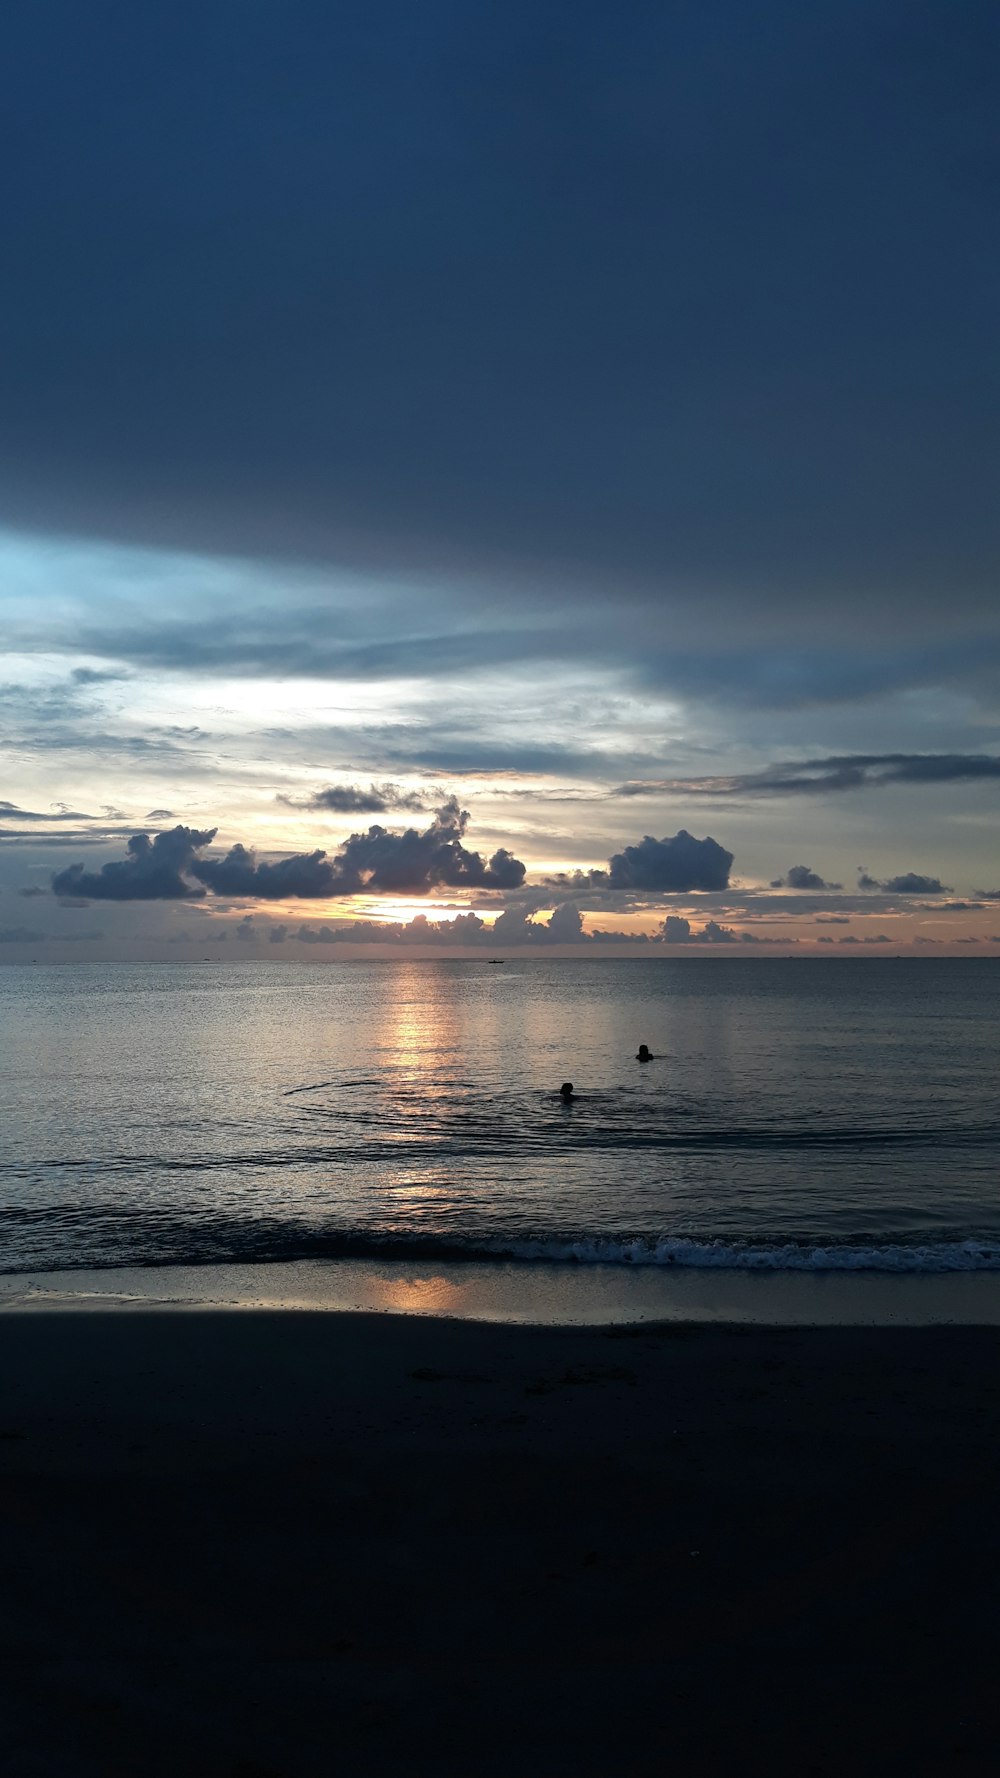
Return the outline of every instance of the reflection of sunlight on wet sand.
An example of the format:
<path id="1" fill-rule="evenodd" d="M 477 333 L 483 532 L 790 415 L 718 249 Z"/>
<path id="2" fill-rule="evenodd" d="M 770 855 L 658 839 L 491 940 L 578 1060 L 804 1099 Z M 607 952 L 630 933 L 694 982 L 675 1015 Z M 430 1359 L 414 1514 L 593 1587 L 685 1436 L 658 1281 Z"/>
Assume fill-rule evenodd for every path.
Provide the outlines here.
<path id="1" fill-rule="evenodd" d="M 772 1326 L 815 1325 L 1000 1325 L 996 1274 L 911 1275 L 792 1273 L 740 1274 L 692 1269 L 450 1263 L 441 1270 L 428 1271 L 395 1262 L 361 1260 L 154 1268 L 0 1275 L 0 1314 L 100 1311 L 273 1309 L 454 1316 L 486 1321 L 593 1326 L 636 1321 L 749 1322 Z"/>
<path id="2" fill-rule="evenodd" d="M 404 1278 L 380 1278 L 374 1281 L 371 1290 L 373 1306 L 397 1312 L 424 1313 L 432 1312 L 444 1314 L 459 1313 L 468 1294 L 468 1287 L 440 1275 L 426 1276 L 408 1276 Z"/>

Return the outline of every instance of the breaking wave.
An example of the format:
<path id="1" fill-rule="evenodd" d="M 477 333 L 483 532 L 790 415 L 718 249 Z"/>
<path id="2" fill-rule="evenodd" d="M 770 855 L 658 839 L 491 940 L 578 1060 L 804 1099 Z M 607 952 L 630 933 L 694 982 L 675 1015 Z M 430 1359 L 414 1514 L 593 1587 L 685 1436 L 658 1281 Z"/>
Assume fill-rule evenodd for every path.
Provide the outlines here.
<path id="1" fill-rule="evenodd" d="M 665 1236 L 661 1239 L 551 1241 L 517 1241 L 504 1250 L 512 1259 L 638 1266 L 767 1271 L 934 1273 L 1000 1270 L 1000 1242 L 974 1239 L 920 1244 L 817 1244 L 791 1242 L 769 1245 Z"/>
<path id="2" fill-rule="evenodd" d="M 53 1239 L 51 1226 L 35 1230 L 35 1240 L 25 1227 L 5 1264 L 0 1242 L 0 1272 L 24 1273 L 31 1270 L 219 1264 L 254 1264 L 351 1260 L 393 1261 L 417 1265 L 461 1263 L 649 1268 L 752 1272 L 934 1274 L 1000 1271 L 1000 1238 L 969 1236 L 935 1241 L 883 1240 L 873 1237 L 838 1240 L 749 1238 L 744 1241 L 693 1235 L 634 1235 L 423 1232 L 411 1229 L 314 1229 L 275 1220 L 246 1224 L 234 1220 L 201 1227 L 168 1219 L 157 1226 L 112 1216 L 91 1227 L 89 1240 Z"/>

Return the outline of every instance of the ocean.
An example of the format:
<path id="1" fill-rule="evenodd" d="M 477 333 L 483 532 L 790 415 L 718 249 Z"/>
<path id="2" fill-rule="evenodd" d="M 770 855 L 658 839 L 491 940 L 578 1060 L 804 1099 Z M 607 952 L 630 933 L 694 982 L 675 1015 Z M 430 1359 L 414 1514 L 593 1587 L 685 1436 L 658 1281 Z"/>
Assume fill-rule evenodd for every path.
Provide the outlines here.
<path id="1" fill-rule="evenodd" d="M 0 1075 L 4 1087 L 0 1158 L 0 1272 L 362 1258 L 789 1271 L 962 1272 L 1000 1269 L 1000 960 L 675 958 L 558 960 L 510 956 L 506 962 L 398 960 L 295 964 L 17 966 L 0 970 Z M 557 1093 L 564 1079 L 575 1085 L 569 1105 Z M 641 1042 L 655 1059 L 635 1060 Z"/>

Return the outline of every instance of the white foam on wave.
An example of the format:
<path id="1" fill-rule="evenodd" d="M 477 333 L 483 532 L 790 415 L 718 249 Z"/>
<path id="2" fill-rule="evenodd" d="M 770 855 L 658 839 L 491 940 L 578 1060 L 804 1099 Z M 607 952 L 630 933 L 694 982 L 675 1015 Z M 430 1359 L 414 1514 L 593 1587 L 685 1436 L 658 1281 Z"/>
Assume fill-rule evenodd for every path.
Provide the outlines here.
<path id="1" fill-rule="evenodd" d="M 497 1246 L 496 1251 L 517 1259 L 635 1266 L 705 1268 L 762 1271 L 923 1273 L 944 1273 L 1000 1270 L 1000 1242 L 981 1240 L 915 1244 L 813 1246 L 791 1242 L 773 1246 L 732 1243 L 716 1240 L 703 1241 L 682 1237 L 665 1237 L 655 1240 L 640 1238 L 625 1240 L 589 1238 L 572 1241 L 523 1240 Z"/>

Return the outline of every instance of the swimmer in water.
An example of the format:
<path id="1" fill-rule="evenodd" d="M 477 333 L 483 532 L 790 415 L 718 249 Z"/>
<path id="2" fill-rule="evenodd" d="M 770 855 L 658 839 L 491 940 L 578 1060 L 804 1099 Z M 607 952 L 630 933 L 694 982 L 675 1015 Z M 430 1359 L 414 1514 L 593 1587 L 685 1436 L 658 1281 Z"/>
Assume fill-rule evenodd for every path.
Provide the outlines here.
<path id="1" fill-rule="evenodd" d="M 655 1059 L 645 1043 L 641 1043 L 636 1058 L 637 1060 L 643 1063 Z"/>
<path id="2" fill-rule="evenodd" d="M 564 1103 L 568 1103 L 572 1100 L 574 1093 L 573 1084 L 570 1082 L 564 1082 L 559 1089 L 559 1095 Z"/>

